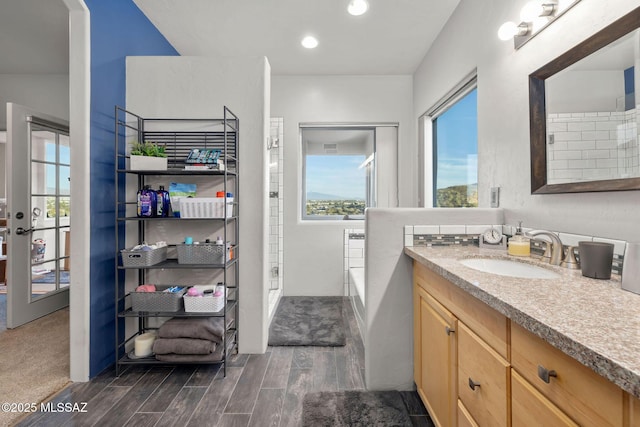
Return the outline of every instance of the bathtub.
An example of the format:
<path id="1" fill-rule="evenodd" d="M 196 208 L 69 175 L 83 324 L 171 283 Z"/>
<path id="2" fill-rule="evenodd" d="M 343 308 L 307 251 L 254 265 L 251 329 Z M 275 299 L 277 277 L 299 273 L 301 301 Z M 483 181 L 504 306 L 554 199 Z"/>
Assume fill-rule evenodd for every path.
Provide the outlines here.
<path id="1" fill-rule="evenodd" d="M 350 298 L 363 341 L 364 343 L 365 335 L 365 321 L 364 323 L 365 315 L 365 274 L 364 267 L 351 267 L 349 270 L 349 285 Z"/>

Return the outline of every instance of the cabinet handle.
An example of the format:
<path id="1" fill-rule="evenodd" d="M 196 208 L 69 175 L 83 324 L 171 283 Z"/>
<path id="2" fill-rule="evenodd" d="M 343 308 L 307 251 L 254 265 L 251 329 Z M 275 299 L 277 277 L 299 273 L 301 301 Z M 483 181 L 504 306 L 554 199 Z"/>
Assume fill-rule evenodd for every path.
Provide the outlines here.
<path id="1" fill-rule="evenodd" d="M 550 383 L 550 377 L 557 377 L 557 372 L 554 370 L 549 370 L 540 365 L 538 365 L 538 377 L 546 383 Z"/>
<path id="2" fill-rule="evenodd" d="M 455 330 L 450 328 L 449 326 L 446 326 L 445 329 L 447 335 L 451 335 L 450 334 L 455 332 Z"/>
<path id="3" fill-rule="evenodd" d="M 475 391 L 476 387 L 480 387 L 480 384 L 475 382 L 469 377 L 468 384 L 470 388 L 474 391 Z"/>

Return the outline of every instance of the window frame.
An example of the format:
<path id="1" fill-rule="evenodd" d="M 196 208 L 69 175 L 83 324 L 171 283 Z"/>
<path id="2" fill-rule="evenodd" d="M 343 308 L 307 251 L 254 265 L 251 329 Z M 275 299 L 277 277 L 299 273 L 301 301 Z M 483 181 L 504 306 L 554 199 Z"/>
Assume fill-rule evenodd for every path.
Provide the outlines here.
<path id="1" fill-rule="evenodd" d="M 306 210 L 307 200 L 307 184 L 306 180 L 307 166 L 307 146 L 303 138 L 303 132 L 306 130 L 344 130 L 367 131 L 372 132 L 373 146 L 373 151 L 371 156 L 365 156 L 365 162 L 369 163 L 371 170 L 365 177 L 365 208 L 376 206 L 377 188 L 377 167 L 376 144 L 376 129 L 377 125 L 371 124 L 352 124 L 344 123 L 336 124 L 300 123 L 299 128 L 300 165 L 300 190 L 299 194 L 300 200 L 300 221 L 311 223 L 315 221 L 333 221 L 362 220 L 366 219 L 364 213 L 356 215 L 309 215 Z"/>
<path id="2" fill-rule="evenodd" d="M 437 164 L 436 141 L 434 137 L 434 128 L 436 119 L 444 113 L 450 108 L 474 90 L 478 90 L 477 69 L 475 69 L 466 76 L 456 85 L 434 104 L 419 118 L 419 137 L 420 141 L 419 148 L 419 181 L 418 185 L 419 195 L 419 207 L 437 208 L 436 203 L 437 192 L 434 187 L 436 183 Z"/>

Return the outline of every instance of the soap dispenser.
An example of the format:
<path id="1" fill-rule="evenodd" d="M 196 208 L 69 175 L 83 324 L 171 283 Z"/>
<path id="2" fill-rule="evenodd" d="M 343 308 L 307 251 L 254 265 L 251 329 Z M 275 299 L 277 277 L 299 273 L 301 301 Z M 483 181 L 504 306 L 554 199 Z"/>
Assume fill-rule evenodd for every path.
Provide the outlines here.
<path id="1" fill-rule="evenodd" d="M 515 256 L 530 256 L 530 240 L 523 235 L 521 226 L 522 222 L 520 221 L 516 230 L 515 234 L 509 239 L 508 244 L 508 254 Z"/>

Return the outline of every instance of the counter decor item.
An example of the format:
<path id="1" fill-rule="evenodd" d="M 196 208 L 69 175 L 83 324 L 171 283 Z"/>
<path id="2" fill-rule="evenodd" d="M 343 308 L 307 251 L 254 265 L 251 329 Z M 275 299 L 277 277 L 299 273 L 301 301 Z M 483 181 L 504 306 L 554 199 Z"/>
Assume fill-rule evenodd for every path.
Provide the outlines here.
<path id="1" fill-rule="evenodd" d="M 611 275 L 613 255 L 614 245 L 609 243 L 586 241 L 579 241 L 579 253 L 581 270 L 583 276 L 598 279 L 610 279 Z"/>
<path id="2" fill-rule="evenodd" d="M 514 235 L 509 239 L 508 244 L 508 254 L 514 256 L 530 256 L 530 239 L 523 236 L 522 229 L 522 222 L 519 222 L 519 224 Z"/>
<path id="3" fill-rule="evenodd" d="M 491 227 L 483 232 L 479 237 L 479 247 L 486 249 L 499 249 L 503 250 L 507 249 L 507 240 L 500 230 L 494 227 Z"/>
<path id="4" fill-rule="evenodd" d="M 622 282 L 621 289 L 638 294 L 640 294 L 640 243 L 635 243 L 627 242 L 624 255 L 624 260 L 622 274 Z"/>

